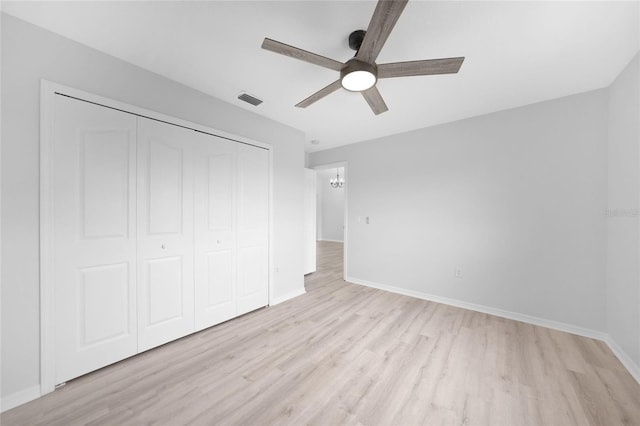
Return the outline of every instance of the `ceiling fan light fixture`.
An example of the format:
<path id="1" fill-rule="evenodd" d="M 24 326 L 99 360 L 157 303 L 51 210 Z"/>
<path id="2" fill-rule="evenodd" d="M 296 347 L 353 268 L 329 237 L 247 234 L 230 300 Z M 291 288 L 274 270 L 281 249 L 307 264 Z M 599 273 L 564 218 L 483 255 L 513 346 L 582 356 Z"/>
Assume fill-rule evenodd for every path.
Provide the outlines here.
<path id="1" fill-rule="evenodd" d="M 354 71 L 342 77 L 342 86 L 347 90 L 357 92 L 363 91 L 368 89 L 372 87 L 376 82 L 376 77 L 371 73 L 367 71 Z"/>
<path id="2" fill-rule="evenodd" d="M 351 60 L 347 62 L 341 71 L 341 84 L 344 89 L 355 92 L 359 92 L 364 91 L 374 86 L 377 80 L 377 66 L 353 59 Z"/>

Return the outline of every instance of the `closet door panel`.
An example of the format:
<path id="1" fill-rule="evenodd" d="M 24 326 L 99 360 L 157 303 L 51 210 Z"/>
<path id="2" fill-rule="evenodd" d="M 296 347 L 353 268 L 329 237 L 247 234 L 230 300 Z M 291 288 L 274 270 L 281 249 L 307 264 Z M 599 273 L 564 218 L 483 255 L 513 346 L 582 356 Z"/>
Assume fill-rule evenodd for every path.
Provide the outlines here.
<path id="1" fill-rule="evenodd" d="M 234 317 L 237 313 L 236 270 L 236 143 L 224 139 L 202 134 L 198 139 L 195 172 L 195 292 L 196 329 L 203 329 Z"/>
<path id="2" fill-rule="evenodd" d="M 269 154 L 267 150 L 251 146 L 238 144 L 238 207 L 239 211 L 238 220 L 238 310 L 239 315 L 267 305 L 268 301 L 269 275 L 268 237 L 269 207 Z"/>
<path id="3" fill-rule="evenodd" d="M 206 253 L 207 259 L 207 282 L 207 292 L 206 296 L 207 304 L 207 308 L 217 307 L 223 304 L 231 304 L 235 298 L 235 290 L 233 283 L 235 282 L 234 259 L 233 250 L 213 250 Z M 230 315 L 235 314 L 235 308 L 230 311 Z"/>
<path id="4" fill-rule="evenodd" d="M 183 199 L 184 195 L 183 181 L 188 170 L 185 170 L 188 153 L 188 147 L 183 146 L 187 138 L 180 138 L 180 135 L 168 135 L 160 137 L 152 137 L 148 139 L 147 168 L 146 178 L 147 182 L 147 235 L 154 236 L 163 235 L 182 235 L 184 207 Z M 169 140 L 173 136 L 173 140 Z"/>
<path id="5" fill-rule="evenodd" d="M 58 95 L 55 99 L 55 115 L 52 147 L 53 155 L 53 180 L 52 184 L 54 273 L 53 280 L 55 336 L 55 384 L 61 383 L 135 354 L 137 350 L 135 253 L 136 223 L 135 219 L 136 175 L 136 118 L 128 114 Z"/>
<path id="6" fill-rule="evenodd" d="M 194 131 L 139 117 L 138 122 L 138 314 L 139 333 L 138 350 L 143 351 L 191 333 L 194 329 L 193 252 L 193 187 Z"/>
<path id="7" fill-rule="evenodd" d="M 153 326 L 169 322 L 170 321 L 182 319 L 184 312 L 183 313 L 184 284 L 182 275 L 183 263 L 183 256 L 175 256 L 173 257 L 164 257 L 146 261 L 146 285 L 147 293 L 144 295 L 147 302 L 147 325 Z"/>

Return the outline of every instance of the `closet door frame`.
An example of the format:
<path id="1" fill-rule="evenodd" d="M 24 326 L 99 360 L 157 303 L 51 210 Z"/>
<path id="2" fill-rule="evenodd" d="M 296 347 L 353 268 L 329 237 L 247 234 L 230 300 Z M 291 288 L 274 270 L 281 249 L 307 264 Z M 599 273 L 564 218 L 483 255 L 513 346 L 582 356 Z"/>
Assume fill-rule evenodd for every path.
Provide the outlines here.
<path id="1" fill-rule="evenodd" d="M 40 90 L 40 368 L 40 396 L 52 392 L 55 388 L 55 353 L 54 290 L 53 271 L 54 263 L 53 202 L 53 169 L 54 107 L 56 96 L 65 96 L 148 118 L 187 128 L 267 150 L 269 154 L 269 225 L 268 250 L 269 254 L 268 301 L 270 306 L 273 302 L 273 284 L 274 272 L 273 249 L 273 153 L 271 145 L 202 125 L 104 97 L 43 79 Z"/>

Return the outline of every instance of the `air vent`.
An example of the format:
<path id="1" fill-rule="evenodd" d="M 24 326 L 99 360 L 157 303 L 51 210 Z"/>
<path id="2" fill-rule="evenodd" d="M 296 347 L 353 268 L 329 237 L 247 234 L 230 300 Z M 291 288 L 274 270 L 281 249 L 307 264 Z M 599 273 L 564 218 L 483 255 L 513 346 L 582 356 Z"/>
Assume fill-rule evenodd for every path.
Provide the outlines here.
<path id="1" fill-rule="evenodd" d="M 239 99 L 250 104 L 254 106 L 257 106 L 263 102 L 262 100 L 255 97 L 244 92 L 242 92 L 239 96 L 238 94 L 238 99 Z"/>

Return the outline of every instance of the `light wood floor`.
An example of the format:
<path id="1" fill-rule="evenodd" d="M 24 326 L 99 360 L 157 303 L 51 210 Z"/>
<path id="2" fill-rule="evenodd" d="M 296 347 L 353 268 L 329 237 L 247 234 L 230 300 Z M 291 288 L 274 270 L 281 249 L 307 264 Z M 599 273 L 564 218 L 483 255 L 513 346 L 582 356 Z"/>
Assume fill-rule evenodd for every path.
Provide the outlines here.
<path id="1" fill-rule="evenodd" d="M 342 424 L 384 425 L 452 424 L 505 425 L 640 425 L 640 387 L 602 342 L 535 326 L 342 282 L 342 245 L 335 243 L 319 243 L 319 271 L 305 278 L 307 294 L 274 307 L 263 309 L 89 374 L 42 398 L 2 414 L 2 425 L 149 424 L 337 425 Z"/>

